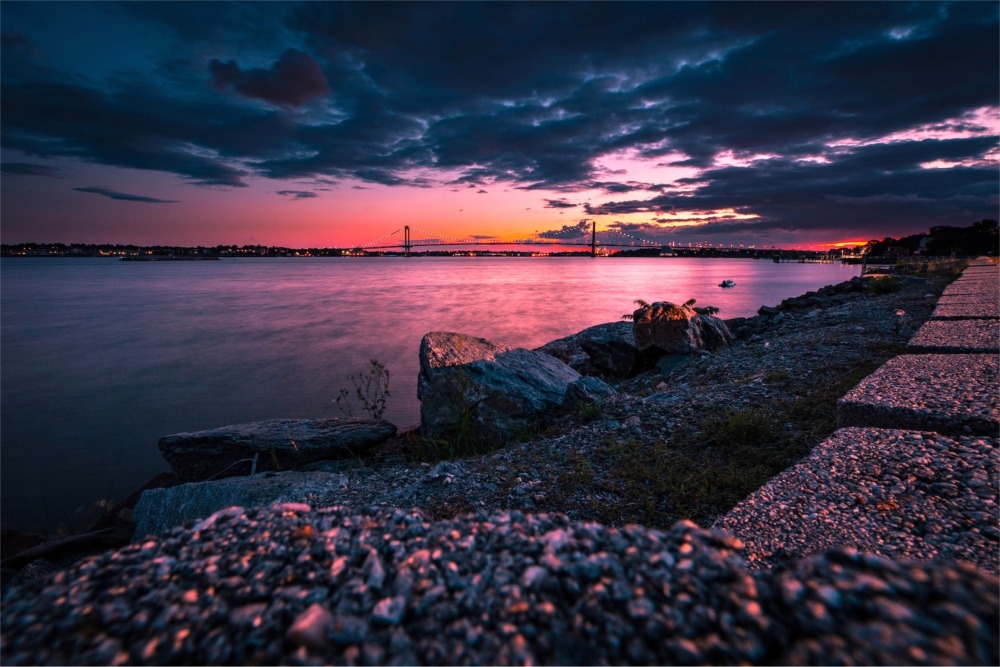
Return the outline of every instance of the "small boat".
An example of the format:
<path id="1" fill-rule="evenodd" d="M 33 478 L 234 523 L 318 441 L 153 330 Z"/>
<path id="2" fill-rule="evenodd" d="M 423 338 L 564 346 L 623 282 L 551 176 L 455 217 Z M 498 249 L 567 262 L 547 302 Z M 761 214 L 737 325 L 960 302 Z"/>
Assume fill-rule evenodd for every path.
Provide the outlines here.
<path id="1" fill-rule="evenodd" d="M 718 285 L 723 288 L 734 287 L 736 283 L 732 280 L 726 279 L 728 280 L 724 280 Z"/>

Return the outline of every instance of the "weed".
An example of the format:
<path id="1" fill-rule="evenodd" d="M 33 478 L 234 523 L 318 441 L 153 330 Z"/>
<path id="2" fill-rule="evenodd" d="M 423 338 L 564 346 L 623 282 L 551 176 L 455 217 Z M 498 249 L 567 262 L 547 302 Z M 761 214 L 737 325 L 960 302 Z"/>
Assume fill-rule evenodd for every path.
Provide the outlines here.
<path id="1" fill-rule="evenodd" d="M 600 404 L 582 404 L 577 410 L 577 418 L 579 422 L 585 424 L 590 423 L 600 418 L 602 411 Z"/>
<path id="2" fill-rule="evenodd" d="M 903 287 L 902 281 L 898 277 L 891 275 L 875 277 L 871 284 L 871 291 L 876 294 L 884 294 L 901 291 Z"/>
<path id="3" fill-rule="evenodd" d="M 380 419 L 385 412 L 387 400 L 390 396 L 389 386 L 390 372 L 378 359 L 371 359 L 368 369 L 356 375 L 351 375 L 347 378 L 353 385 L 355 399 L 360 402 L 363 410 L 369 414 L 372 419 Z M 353 411 L 351 393 L 347 389 L 341 388 L 338 395 L 334 400 L 340 410 L 349 417 L 353 417 Z"/>
<path id="4" fill-rule="evenodd" d="M 716 445 L 729 448 L 737 448 L 761 442 L 766 442 L 774 439 L 777 435 L 774 422 L 770 415 L 765 412 L 751 409 L 745 409 L 736 411 L 717 414 L 711 414 L 702 418 L 701 429 L 706 433 L 708 441 Z"/>
<path id="5" fill-rule="evenodd" d="M 762 377 L 763 382 L 768 385 L 785 385 L 791 376 L 787 368 L 779 368 L 766 371 Z"/>
<path id="6" fill-rule="evenodd" d="M 720 309 L 714 306 L 694 307 L 697 299 L 691 298 L 682 305 L 691 308 L 700 315 L 713 315 L 718 313 Z M 640 299 L 638 299 L 633 302 L 640 308 L 648 308 L 650 304 Z M 621 316 L 621 320 L 634 320 L 634 313 L 626 313 Z"/>
<path id="7" fill-rule="evenodd" d="M 490 397 L 486 396 L 475 397 L 470 389 L 469 378 L 460 370 L 456 374 L 455 383 L 440 384 L 437 389 L 447 391 L 447 400 L 442 402 L 454 407 L 455 425 L 442 437 L 422 437 L 407 449 L 406 457 L 411 460 L 424 462 L 460 458 L 484 454 L 502 444 L 503 440 L 499 433 L 494 433 L 484 427 L 477 418 L 478 407 Z"/>
<path id="8" fill-rule="evenodd" d="M 632 302 L 640 308 L 649 308 L 650 304 L 641 299 L 637 299 Z M 634 313 L 627 313 L 622 315 L 621 320 L 634 320 Z"/>

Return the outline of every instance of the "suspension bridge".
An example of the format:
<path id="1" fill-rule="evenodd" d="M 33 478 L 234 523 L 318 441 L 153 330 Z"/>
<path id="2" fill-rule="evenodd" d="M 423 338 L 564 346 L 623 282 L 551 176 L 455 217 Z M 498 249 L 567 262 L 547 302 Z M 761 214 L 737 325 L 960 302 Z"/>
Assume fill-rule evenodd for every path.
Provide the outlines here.
<path id="1" fill-rule="evenodd" d="M 460 247 L 465 246 L 570 246 L 589 247 L 591 256 L 597 256 L 602 248 L 661 248 L 663 244 L 615 229 L 597 230 L 596 222 L 592 222 L 590 233 L 581 229 L 580 234 L 563 238 L 528 238 L 508 240 L 503 239 L 466 237 L 460 238 L 438 234 L 407 225 L 390 233 L 361 245 L 355 246 L 355 250 L 402 250 L 404 255 L 408 256 L 415 250 L 422 248 L 450 246 Z"/>

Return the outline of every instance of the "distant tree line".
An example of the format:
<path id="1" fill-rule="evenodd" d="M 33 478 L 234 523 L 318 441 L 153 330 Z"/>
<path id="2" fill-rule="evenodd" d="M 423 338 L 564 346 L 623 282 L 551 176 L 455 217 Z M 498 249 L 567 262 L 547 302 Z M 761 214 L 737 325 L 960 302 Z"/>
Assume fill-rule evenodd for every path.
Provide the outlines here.
<path id="1" fill-rule="evenodd" d="M 965 256 L 1000 255 L 1000 234 L 998 234 L 998 221 L 990 219 L 983 219 L 967 227 L 938 226 L 930 228 L 928 233 L 916 234 L 898 239 L 890 238 L 869 241 L 865 246 L 865 253 L 872 256 L 897 256 L 918 254 L 928 256 Z"/>

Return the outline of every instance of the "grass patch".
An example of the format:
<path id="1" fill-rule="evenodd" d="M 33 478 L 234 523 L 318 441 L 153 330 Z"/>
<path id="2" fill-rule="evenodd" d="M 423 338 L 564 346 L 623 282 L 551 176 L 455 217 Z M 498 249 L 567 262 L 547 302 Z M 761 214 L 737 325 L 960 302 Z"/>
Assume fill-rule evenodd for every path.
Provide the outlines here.
<path id="1" fill-rule="evenodd" d="M 588 495 L 602 492 L 615 494 L 621 502 L 592 502 L 588 508 L 597 520 L 616 525 L 635 523 L 657 527 L 667 527 L 680 518 L 690 518 L 698 522 L 707 523 L 789 465 L 794 459 L 782 445 L 781 424 L 768 414 L 757 410 L 741 410 L 733 412 L 707 411 L 688 436 L 680 435 L 668 440 L 642 442 L 609 434 L 600 453 L 591 461 L 578 454 L 571 459 L 570 471 L 560 476 L 559 485 L 568 491 L 582 485 L 590 487 Z"/>
<path id="2" fill-rule="evenodd" d="M 768 371 L 764 382 L 786 386 L 789 390 L 765 406 L 733 410 L 704 406 L 697 417 L 666 439 L 643 442 L 616 432 L 608 433 L 601 445 L 589 458 L 580 453 L 570 453 L 551 498 L 553 509 L 569 509 L 572 504 L 595 520 L 614 525 L 636 523 L 665 529 L 681 518 L 689 518 L 705 526 L 779 473 L 795 464 L 817 444 L 836 430 L 836 408 L 838 399 L 890 358 L 904 351 L 900 344 L 873 342 L 852 362 L 816 369 L 809 380 L 799 382 L 785 369 Z"/>
<path id="3" fill-rule="evenodd" d="M 576 416 L 578 421 L 583 424 L 590 423 L 600 418 L 602 414 L 601 404 L 594 404 L 583 404 L 577 409 Z"/>
<path id="4" fill-rule="evenodd" d="M 897 277 L 893 275 L 887 275 L 874 278 L 871 284 L 871 291 L 876 294 L 884 294 L 897 292 L 903 289 L 902 281 Z"/>
<path id="5" fill-rule="evenodd" d="M 780 368 L 778 369 L 773 369 L 765 372 L 762 377 L 763 382 L 768 385 L 783 385 L 787 384 L 791 376 L 787 368 Z"/>

